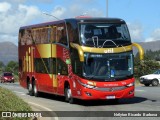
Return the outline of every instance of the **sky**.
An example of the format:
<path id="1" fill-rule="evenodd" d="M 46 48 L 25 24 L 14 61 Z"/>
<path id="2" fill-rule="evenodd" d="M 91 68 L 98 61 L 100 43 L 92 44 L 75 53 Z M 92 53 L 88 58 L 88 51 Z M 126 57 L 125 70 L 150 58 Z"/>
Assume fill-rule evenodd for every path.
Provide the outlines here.
<path id="1" fill-rule="evenodd" d="M 151 41 L 160 40 L 160 0 L 108 0 L 108 5 L 106 3 L 107 0 L 0 0 L 0 42 L 8 41 L 12 42 L 17 45 L 18 43 L 18 31 L 21 26 L 23 26 L 51 21 L 56 20 L 53 17 L 43 14 L 43 12 L 47 12 L 47 13 L 55 16 L 60 19 L 69 18 L 74 18 L 74 17 L 86 14 L 86 15 L 94 17 L 107 17 L 107 12 L 109 17 L 116 18 L 120 18 L 125 20 L 128 26 L 131 36 L 132 42 L 147 42 Z M 106 6 L 108 6 L 108 11 Z"/>

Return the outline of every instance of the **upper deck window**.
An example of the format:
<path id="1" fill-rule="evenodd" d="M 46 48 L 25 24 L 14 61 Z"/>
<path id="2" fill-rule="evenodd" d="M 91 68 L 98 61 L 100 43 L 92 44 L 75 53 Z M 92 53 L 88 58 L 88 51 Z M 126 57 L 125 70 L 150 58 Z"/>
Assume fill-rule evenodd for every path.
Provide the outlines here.
<path id="1" fill-rule="evenodd" d="M 117 24 L 97 23 L 87 23 L 83 24 L 80 24 L 80 33 L 81 43 L 86 46 L 103 47 L 115 47 L 121 45 L 126 45 L 131 43 L 131 41 L 127 26 L 126 25 L 126 24 Z"/>

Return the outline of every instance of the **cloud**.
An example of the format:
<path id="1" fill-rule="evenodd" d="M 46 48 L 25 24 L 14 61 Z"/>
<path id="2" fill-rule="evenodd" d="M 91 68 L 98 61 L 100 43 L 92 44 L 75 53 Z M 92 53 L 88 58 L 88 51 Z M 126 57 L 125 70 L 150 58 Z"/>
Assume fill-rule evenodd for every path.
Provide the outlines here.
<path id="1" fill-rule="evenodd" d="M 151 34 L 150 37 L 145 39 L 146 42 L 153 41 L 155 41 L 160 40 L 160 28 L 155 29 Z"/>
<path id="2" fill-rule="evenodd" d="M 28 6 L 23 4 L 19 4 L 17 5 L 6 2 L 0 2 L 0 29 L 0 41 L 11 41 L 17 44 L 18 40 L 18 38 L 16 38 L 18 35 L 18 31 L 20 27 L 30 23 L 40 17 L 41 15 L 40 9 L 35 6 Z"/>
<path id="3" fill-rule="evenodd" d="M 0 5 L 0 28 L 2 28 L 4 29 L 0 29 L 0 41 L 11 41 L 17 44 L 18 40 L 18 38 L 16 38 L 18 35 L 18 31 L 21 26 L 24 26 L 29 24 L 40 23 L 52 20 L 56 20 L 52 17 L 50 17 L 42 14 L 41 8 L 37 5 L 36 4 L 35 0 L 33 5 L 29 3 L 33 3 L 33 0 L 1 0 Z M 103 11 L 99 9 L 93 8 L 84 7 L 84 5 L 87 6 L 89 2 L 90 3 L 94 3 L 93 2 L 92 0 L 84 0 L 80 1 L 76 0 L 76 1 L 72 2 L 74 1 L 67 2 L 69 3 L 64 5 L 66 6 L 59 5 L 53 6 L 52 10 L 48 13 L 60 19 L 69 18 L 75 17 L 84 14 L 82 13 L 87 13 L 87 15 L 97 17 L 103 16 Z M 38 2 L 46 4 L 48 3 L 52 3 L 55 1 L 53 0 L 36 0 Z M 25 4 L 28 3 L 31 5 Z"/>
<path id="4" fill-rule="evenodd" d="M 38 8 L 33 6 L 27 6 L 20 4 L 19 4 L 17 9 L 16 10 L 12 8 L 10 11 L 17 11 L 15 12 L 10 12 L 6 11 L 2 13 L 0 13 L 0 22 L 1 20 L 0 25 L 0 27 L 4 29 L 0 29 L 0 34 L 17 34 L 19 27 L 26 24 L 30 22 L 34 19 L 36 19 L 36 17 L 40 16 L 41 13 L 40 12 Z M 10 5 L 11 7 L 11 4 L 7 3 L 9 7 Z"/>
<path id="5" fill-rule="evenodd" d="M 55 6 L 52 12 L 51 11 L 51 15 L 52 15 L 60 19 L 60 18 L 64 18 L 66 15 L 65 14 L 66 10 L 67 9 L 61 6 Z"/>
<path id="6" fill-rule="evenodd" d="M 35 1 L 31 0 L 29 0 L 35 3 L 39 2 L 44 3 L 51 3 L 55 0 L 33 0 Z"/>
<path id="7" fill-rule="evenodd" d="M 136 23 L 134 22 L 132 23 L 127 23 L 130 33 L 132 41 L 137 42 L 139 42 L 144 41 L 143 32 L 144 32 L 143 29 L 142 25 L 140 23 Z"/>
<path id="8" fill-rule="evenodd" d="M 9 12 L 7 11 L 11 9 L 11 4 L 10 4 L 6 2 L 2 2 L 1 4 L 0 2 L 0 13 Z"/>
<path id="9" fill-rule="evenodd" d="M 55 0 L 0 0 L 3 1 L 16 4 L 16 3 L 20 4 L 18 3 L 24 3 L 28 2 L 36 4 L 35 3 L 37 4 L 38 3 L 44 3 L 49 4 L 47 3 L 51 3 Z"/>
<path id="10" fill-rule="evenodd" d="M 0 42 L 8 41 L 13 43 L 17 45 L 18 45 L 18 41 L 17 43 L 18 39 L 18 36 L 14 35 L 5 34 L 1 35 L 0 36 Z"/>
<path id="11" fill-rule="evenodd" d="M 26 2 L 28 0 L 0 0 L 2 1 L 14 4 L 17 4 Z"/>
<path id="12" fill-rule="evenodd" d="M 100 17 L 104 16 L 103 12 L 100 10 L 94 8 L 90 9 L 84 9 L 83 6 L 82 6 L 78 4 L 72 4 L 72 5 L 68 7 L 69 6 L 63 7 L 65 6 L 62 6 L 58 5 L 60 6 L 55 6 L 51 12 L 48 14 L 50 14 L 60 19 L 69 18 L 74 18 L 81 15 L 85 15 L 84 14 L 88 16 L 96 17 Z M 51 17 L 49 18 L 48 16 L 48 20 L 53 20 L 53 17 Z"/>
<path id="13" fill-rule="evenodd" d="M 157 28 L 154 30 L 149 34 L 146 36 L 150 36 L 148 37 L 144 36 L 143 33 L 146 32 L 143 28 L 142 24 L 135 22 L 131 23 L 128 23 L 127 22 L 130 33 L 132 41 L 133 42 L 147 42 L 160 40 L 160 28 Z"/>

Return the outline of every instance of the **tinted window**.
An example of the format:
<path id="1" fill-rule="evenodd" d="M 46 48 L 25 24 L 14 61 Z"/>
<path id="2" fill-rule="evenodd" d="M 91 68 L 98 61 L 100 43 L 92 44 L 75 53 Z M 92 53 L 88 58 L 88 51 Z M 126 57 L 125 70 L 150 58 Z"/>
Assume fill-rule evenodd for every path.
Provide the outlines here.
<path id="1" fill-rule="evenodd" d="M 67 21 L 67 26 L 69 41 L 71 42 L 80 44 L 79 43 L 78 33 L 77 22 L 73 21 L 72 21 L 68 22 Z"/>
<path id="2" fill-rule="evenodd" d="M 36 58 L 35 61 L 35 71 L 38 73 L 53 74 L 57 73 L 56 72 L 56 59 L 54 58 Z"/>
<path id="3" fill-rule="evenodd" d="M 61 75 L 68 75 L 68 67 L 66 63 L 60 59 L 57 59 L 57 73 Z"/>
<path id="4" fill-rule="evenodd" d="M 12 73 L 4 73 L 4 76 L 12 76 Z"/>
<path id="5" fill-rule="evenodd" d="M 67 37 L 66 28 L 64 23 L 60 23 L 62 24 L 57 24 L 57 41 L 55 42 L 60 43 L 66 45 L 68 45 L 67 41 Z"/>
<path id="6" fill-rule="evenodd" d="M 126 25 L 127 24 L 114 24 L 108 23 L 110 24 L 104 23 L 87 23 L 83 24 L 80 24 L 80 33 L 81 43 L 86 46 L 103 47 L 116 47 L 120 45 L 126 45 L 131 44 L 131 41 L 128 29 Z"/>

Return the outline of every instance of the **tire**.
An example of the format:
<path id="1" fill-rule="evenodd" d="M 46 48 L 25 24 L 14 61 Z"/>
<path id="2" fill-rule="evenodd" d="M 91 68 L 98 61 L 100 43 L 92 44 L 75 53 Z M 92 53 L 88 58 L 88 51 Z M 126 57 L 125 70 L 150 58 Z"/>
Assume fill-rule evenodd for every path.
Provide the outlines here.
<path id="1" fill-rule="evenodd" d="M 152 82 L 152 86 L 158 86 L 159 83 L 157 79 L 153 79 Z"/>
<path id="2" fill-rule="evenodd" d="M 145 86 L 149 86 L 151 84 L 144 84 Z"/>
<path id="3" fill-rule="evenodd" d="M 28 84 L 28 91 L 30 96 L 33 96 L 34 95 L 33 86 L 29 81 Z"/>
<path id="4" fill-rule="evenodd" d="M 38 97 L 39 95 L 39 93 L 37 89 L 36 82 L 34 80 L 33 85 L 33 93 L 35 97 Z"/>
<path id="5" fill-rule="evenodd" d="M 70 102 L 68 103 L 73 104 L 75 102 L 73 96 L 72 98 L 72 94 L 71 91 L 70 86 L 67 86 L 65 89 L 65 101 Z"/>

